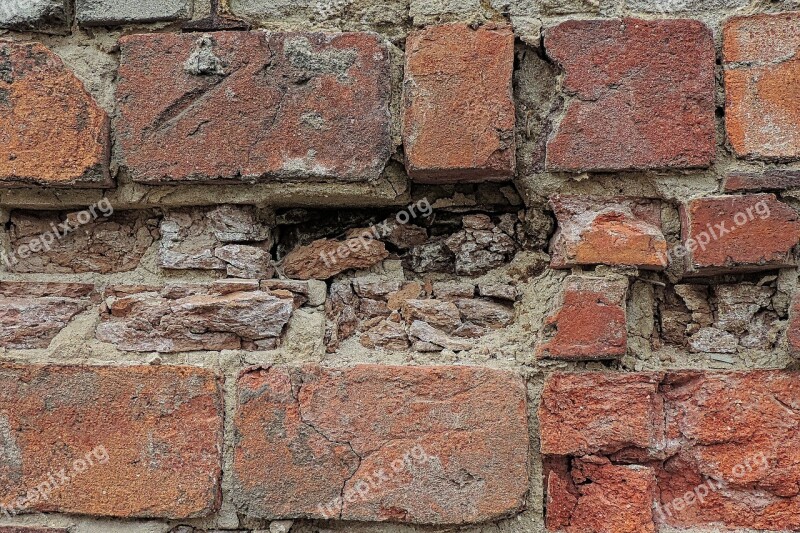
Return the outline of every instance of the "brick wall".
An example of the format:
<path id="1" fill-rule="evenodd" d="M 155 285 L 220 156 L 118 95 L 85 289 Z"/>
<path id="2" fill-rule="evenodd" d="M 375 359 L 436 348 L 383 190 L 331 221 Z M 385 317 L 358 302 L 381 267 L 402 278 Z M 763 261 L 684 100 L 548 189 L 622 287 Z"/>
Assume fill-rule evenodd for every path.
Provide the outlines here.
<path id="1" fill-rule="evenodd" d="M 800 13 L 800 3 L 779 0 L 0 0 L 0 463 L 0 533 L 447 533 L 632 533 L 800 531 L 800 291 L 797 272 L 800 229 Z"/>

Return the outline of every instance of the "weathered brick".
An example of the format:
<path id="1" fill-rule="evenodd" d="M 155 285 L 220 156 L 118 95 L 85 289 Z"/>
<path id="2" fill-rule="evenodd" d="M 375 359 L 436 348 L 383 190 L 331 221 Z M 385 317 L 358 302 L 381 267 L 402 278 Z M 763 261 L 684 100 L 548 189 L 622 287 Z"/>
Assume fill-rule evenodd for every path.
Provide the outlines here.
<path id="1" fill-rule="evenodd" d="M 445 183 L 511 179 L 515 169 L 515 111 L 512 96 L 512 83 L 514 40 L 510 28 L 485 26 L 476 30 L 462 24 L 431 26 L 408 36 L 404 88 L 404 107 L 403 134 L 407 171 L 414 181 L 426 183 Z"/>
<path id="2" fill-rule="evenodd" d="M 697 20 L 654 20 L 622 19 L 618 20 L 575 20 L 566 22 L 545 31 L 545 46 L 548 53 L 564 70 L 563 92 L 572 97 L 554 135 L 548 143 L 546 160 L 548 169 L 573 172 L 707 167 L 714 161 L 716 149 L 715 130 L 715 50 L 710 30 Z"/>
<path id="3" fill-rule="evenodd" d="M 481 4 L 480 0 L 410 0 L 409 11 L 409 15 L 413 18 L 415 25 L 420 25 L 428 23 L 439 23 L 450 20 L 467 19 L 478 16 L 481 12 Z"/>
<path id="4" fill-rule="evenodd" d="M 795 265 L 793 249 L 800 241 L 800 219 L 796 211 L 780 201 L 772 194 L 751 194 L 753 195 L 708 197 L 690 201 L 681 207 L 683 247 L 669 251 L 672 255 L 687 256 L 687 270 L 691 273 L 704 274 L 729 271 L 755 271 Z"/>
<path id="5" fill-rule="evenodd" d="M 75 4 L 77 20 L 82 26 L 103 25 L 115 25 L 150 22 L 184 20 L 192 17 L 192 2 L 188 0 L 140 0 L 136 2 L 131 2 L 127 0 L 76 0 Z"/>
<path id="6" fill-rule="evenodd" d="M 391 153 L 389 104 L 390 94 L 389 52 L 385 43 L 376 34 L 358 33 L 331 35 L 312 33 L 219 32 L 210 34 L 154 34 L 126 36 L 120 40 L 121 58 L 117 96 L 121 112 L 116 127 L 124 164 L 131 173 L 134 181 L 150 183 L 179 182 L 254 182 L 271 178 L 365 180 L 379 177 Z"/>
<path id="7" fill-rule="evenodd" d="M 0 432 L 5 452 L 0 468 L 0 484 L 3 488 L 3 504 L 7 509 L 118 517 L 185 518 L 208 515 L 219 508 L 220 493 L 223 406 L 220 382 L 212 373 L 201 369 L 182 367 L 131 367 L 23 366 L 1 365 L 0 373 Z M 38 496 L 47 491 L 41 484 L 56 481 L 46 498 Z M 63 470 L 69 478 L 66 482 L 57 473 Z"/>
<path id="8" fill-rule="evenodd" d="M 779 191 L 781 190 L 800 187 L 800 172 L 789 170 L 777 170 L 758 173 L 747 173 L 743 172 L 731 173 L 724 178 L 722 188 L 723 192 L 732 193 L 742 192 Z"/>
<path id="9" fill-rule="evenodd" d="M 723 57 L 726 98 L 726 128 L 730 145 L 739 157 L 772 160 L 800 158 L 800 108 L 797 103 L 797 93 L 800 88 L 800 57 L 800 12 L 774 14 L 736 17 L 727 20 L 723 30 Z"/>
<path id="10" fill-rule="evenodd" d="M 488 521 L 521 511 L 528 488 L 528 438 L 525 385 L 522 379 L 507 372 L 468 367 L 401 367 L 362 365 L 348 369 L 323 369 L 319 367 L 253 369 L 240 376 L 236 419 L 237 443 L 234 466 L 235 485 L 234 494 L 238 507 L 248 515 L 265 518 L 300 517 L 435 524 L 456 524 Z"/>
<path id="11" fill-rule="evenodd" d="M 570 276 L 565 281 L 563 293 L 554 306 L 555 311 L 546 319 L 536 351 L 538 357 L 575 360 L 594 359 L 606 359 L 620 357 L 626 353 L 627 337 L 625 304 L 628 286 L 627 278 L 605 278 L 582 276 Z"/>
<path id="12" fill-rule="evenodd" d="M 550 376 L 546 382 L 539 410 L 542 453 L 546 455 L 575 456 L 598 454 L 613 454 L 630 448 L 653 449 L 664 439 L 662 402 L 658 394 L 659 375 L 650 373 L 623 374 L 590 372 L 586 373 L 561 373 Z"/>
<path id="13" fill-rule="evenodd" d="M 548 488 L 547 517 L 547 528 L 552 531 L 563 531 L 567 533 L 656 533 L 656 527 L 653 512 L 653 503 L 657 489 L 654 469 L 637 465 L 616 465 L 604 457 L 589 456 L 572 460 L 569 472 L 551 470 L 544 475 Z"/>
<path id="14" fill-rule="evenodd" d="M 660 204 L 646 199 L 626 198 L 607 198 L 558 195 L 550 198 L 550 204 L 554 211 L 558 222 L 558 228 L 550 246 L 551 268 L 571 268 L 575 266 L 602 264 L 624 266 L 633 266 L 646 269 L 665 269 L 667 245 L 662 229 Z"/>
<path id="15" fill-rule="evenodd" d="M 45 185 L 49 187 L 108 187 L 111 183 L 108 166 L 110 126 L 107 114 L 100 108 L 75 75 L 67 69 L 61 59 L 40 43 L 22 43 L 0 42 L 0 155 L 0 185 L 10 186 L 30 184 Z"/>
<path id="16" fill-rule="evenodd" d="M 746 528 L 758 530 L 797 530 L 800 526 L 800 495 L 797 488 L 800 481 L 800 441 L 796 429 L 800 420 L 800 375 L 794 372 L 772 371 L 716 373 L 685 372 L 669 375 L 664 384 L 664 391 L 668 444 L 680 440 L 680 450 L 674 450 L 659 472 L 660 499 L 657 514 L 665 523 L 678 527 L 722 524 L 730 528 Z M 687 504 L 676 504 L 676 498 L 681 498 L 705 484 L 708 494 Z"/>
<path id="17" fill-rule="evenodd" d="M 113 286 L 108 291 L 95 336 L 101 341 L 113 343 L 121 350 L 144 352 L 155 351 L 166 353 L 199 350 L 249 349 L 272 349 L 277 347 L 284 329 L 294 310 L 294 295 L 287 291 L 265 291 L 255 282 L 235 284 L 217 283 L 208 285 L 128 286 Z"/>
<path id="18" fill-rule="evenodd" d="M 63 33 L 67 32 L 68 14 L 68 0 L 6 0 L 0 6 L 0 28 L 18 30 L 35 30 L 48 32 Z"/>
<path id="19" fill-rule="evenodd" d="M 47 348 L 58 333 L 65 328 L 74 317 L 88 308 L 90 304 L 90 297 L 94 290 L 94 285 L 78 283 L 4 282 L 0 282 L 0 345 L 7 348 L 27 349 Z"/>
<path id="20" fill-rule="evenodd" d="M 9 230 L 10 250 L 14 253 L 8 255 L 7 268 L 12 271 L 23 273 L 80 273 L 93 272 L 100 273 L 123 272 L 136 269 L 141 259 L 158 237 L 158 219 L 154 213 L 145 211 L 129 211 L 106 216 L 97 211 L 94 217 L 89 212 L 15 211 L 11 213 Z M 82 225 L 84 219 L 92 221 Z"/>

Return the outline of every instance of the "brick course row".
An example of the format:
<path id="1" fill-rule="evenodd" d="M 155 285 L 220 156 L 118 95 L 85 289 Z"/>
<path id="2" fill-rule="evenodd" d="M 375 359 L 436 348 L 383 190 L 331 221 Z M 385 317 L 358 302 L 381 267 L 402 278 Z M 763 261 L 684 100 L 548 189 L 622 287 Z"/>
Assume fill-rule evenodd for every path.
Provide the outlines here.
<path id="1" fill-rule="evenodd" d="M 392 141 L 390 45 L 374 33 L 272 33 L 234 31 L 203 34 L 143 34 L 123 37 L 116 95 L 119 117 L 114 126 L 122 163 L 135 181 L 152 184 L 191 182 L 252 182 L 269 179 L 373 180 L 381 174 L 395 148 Z M 549 170 L 570 172 L 705 168 L 715 161 L 715 52 L 710 30 L 698 21 L 621 19 L 566 22 L 544 31 L 544 48 L 564 72 L 565 110 L 547 144 L 546 166 Z M 512 84 L 514 58 L 513 35 L 507 26 L 488 25 L 477 28 L 453 23 L 412 32 L 407 41 L 402 126 L 406 168 L 411 178 L 426 184 L 510 179 L 515 173 L 515 118 Z M 109 187 L 110 120 L 58 57 L 41 44 L 0 43 L 0 116 L 5 116 L 0 131 L 0 182 L 6 185 L 32 184 L 71 187 Z M 723 53 L 726 95 L 726 128 L 731 147 L 740 158 L 788 161 L 800 157 L 800 133 L 791 115 L 798 14 L 733 18 L 725 24 Z"/>

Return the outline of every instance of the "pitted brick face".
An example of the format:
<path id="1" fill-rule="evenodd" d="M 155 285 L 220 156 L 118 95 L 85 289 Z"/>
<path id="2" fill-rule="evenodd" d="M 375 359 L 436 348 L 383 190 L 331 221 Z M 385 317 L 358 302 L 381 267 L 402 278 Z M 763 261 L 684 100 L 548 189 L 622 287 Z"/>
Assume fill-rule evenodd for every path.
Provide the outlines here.
<path id="1" fill-rule="evenodd" d="M 99 107 L 80 81 L 64 64 L 61 59 L 40 43 L 23 44 L 0 41 L 0 186 L 42 185 L 52 187 L 106 187 L 110 185 L 109 169 L 110 133 L 109 119 L 105 111 Z"/>
<path id="2" fill-rule="evenodd" d="M 24 505 L 16 504 L 27 512 L 53 512 L 101 516 L 182 519 L 207 515 L 217 510 L 220 502 L 222 427 L 222 394 L 217 377 L 209 371 L 186 367 L 159 367 L 25 366 L 2 365 L 0 371 L 0 448 L 4 458 L 0 466 L 0 486 L 4 487 L 3 495 L 11 500 L 31 494 L 28 490 L 54 478 L 57 482 L 47 498 L 32 498 Z"/>
<path id="3" fill-rule="evenodd" d="M 120 42 L 122 53 L 117 98 L 121 113 L 116 125 L 124 163 L 135 181 L 154 184 L 174 182 L 256 182 L 269 179 L 332 180 L 357 181 L 377 179 L 387 163 L 391 149 L 389 105 L 390 91 L 389 54 L 387 46 L 376 34 L 358 33 L 331 35 L 312 33 L 223 32 L 208 34 L 152 34 L 123 37 Z"/>
<path id="4" fill-rule="evenodd" d="M 547 167 L 552 170 L 574 172 L 708 167 L 715 161 L 715 54 L 711 31 L 698 20 L 608 20 L 568 21 L 546 31 L 544 43 L 547 54 L 564 69 L 563 91 L 568 98 L 566 111 L 547 147 Z"/>

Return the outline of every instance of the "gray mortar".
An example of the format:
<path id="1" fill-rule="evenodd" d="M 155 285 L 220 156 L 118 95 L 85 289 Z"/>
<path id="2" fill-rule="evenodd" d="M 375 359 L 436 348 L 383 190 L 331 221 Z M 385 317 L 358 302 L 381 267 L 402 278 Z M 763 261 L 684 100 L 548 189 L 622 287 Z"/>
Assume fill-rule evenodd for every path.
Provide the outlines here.
<path id="1" fill-rule="evenodd" d="M 547 270 L 535 277 L 525 275 L 549 258 L 541 252 L 522 252 L 509 264 L 475 281 L 517 281 L 522 295 L 513 325 L 478 340 L 469 352 L 432 354 L 367 350 L 354 339 L 347 339 L 336 354 L 323 354 L 324 312 L 321 307 L 300 309 L 292 319 L 283 345 L 277 350 L 259 352 L 235 351 L 164 354 L 123 352 L 93 338 L 99 315 L 96 304 L 83 312 L 55 337 L 49 348 L 38 350 L 0 349 L 0 359 L 13 362 L 127 365 L 134 364 L 193 365 L 210 369 L 225 377 L 225 441 L 222 511 L 210 517 L 186 521 L 109 520 L 53 514 L 0 518 L 0 525 L 43 525 L 69 528 L 72 533 L 165 533 L 178 524 L 214 529 L 250 528 L 269 530 L 269 523 L 238 517 L 231 499 L 232 431 L 236 378 L 241 369 L 252 364 L 297 364 L 322 361 L 333 367 L 365 362 L 411 365 L 434 364 L 478 365 L 516 371 L 528 379 L 532 469 L 528 510 L 518 516 L 487 525 L 460 528 L 295 521 L 292 533 L 412 533 L 458 531 L 464 533 L 537 533 L 543 531 L 543 493 L 536 410 L 546 376 L 555 371 L 634 371 L 691 368 L 712 370 L 721 367 L 706 354 L 691 354 L 670 346 L 654 351 L 645 340 L 652 328 L 653 288 L 658 279 L 650 273 L 598 268 L 597 275 L 627 275 L 632 281 L 629 299 L 629 352 L 621 361 L 609 364 L 534 360 L 533 343 L 568 272 Z M 377 31 L 391 41 L 393 77 L 392 126 L 394 142 L 399 143 L 404 36 L 417 24 L 434 20 L 469 22 L 510 19 L 528 53 L 537 54 L 539 30 L 569 19 L 628 16 L 660 18 L 645 0 L 341 0 L 326 0 L 327 9 L 319 9 L 316 0 L 230 0 L 232 12 L 265 30 Z M 5 189 L 0 191 L 0 219 L 7 222 L 9 208 L 64 209 L 85 207 L 107 194 L 116 210 L 226 203 L 252 204 L 261 207 L 370 207 L 407 205 L 411 197 L 409 182 L 400 165 L 394 163 L 376 183 L 284 183 L 212 186 L 187 185 L 150 187 L 132 183 L 123 173 L 114 191 Z M 718 192 L 721 177 L 733 170 L 764 170 L 775 165 L 736 160 L 725 145 L 723 118 L 718 119 L 718 160 L 711 169 L 695 172 L 643 172 L 573 175 L 536 171 L 518 176 L 514 185 L 546 232 L 545 199 L 553 193 L 642 196 L 665 200 L 665 228 L 668 238 L 677 239 L 677 203 Z M 116 41 L 123 33 L 177 31 L 177 23 L 133 25 L 118 30 L 73 28 L 69 36 L 0 31 L 0 36 L 17 40 L 40 40 L 53 49 L 77 75 L 101 106 L 113 117 L 118 53 Z M 207 282 L 216 278 L 213 273 L 166 273 L 156 266 L 156 243 L 133 272 L 105 275 L 18 275 L 0 271 L 0 280 L 93 282 L 102 287 L 111 283 Z M 720 22 L 730 15 L 798 8 L 798 2 L 773 3 L 767 0 L 692 0 L 669 14 L 700 19 L 712 28 L 719 48 Z M 736 354 L 729 369 L 798 368 L 783 346 L 768 352 L 753 351 Z M 517 70 L 518 93 L 537 99 L 547 98 L 540 89 L 546 60 L 536 68 Z M 784 306 L 798 286 L 796 269 L 780 270 L 777 289 Z M 389 261 L 363 274 L 402 279 L 404 275 L 397 262 Z M 436 206 L 476 206 L 474 197 L 442 195 Z M 531 153 L 542 136 L 535 132 L 519 145 L 520 154 Z M 194 20 L 208 15 L 208 2 L 195 0 Z M 800 189 L 782 194 L 796 207 L 800 207 Z M 684 533 L 719 533 L 719 528 L 680 529 Z M 546 83 L 560 84 L 560 74 Z M 431 12 L 440 6 L 448 7 L 439 14 Z M 663 533 L 678 533 L 670 528 L 661 528 Z"/>

